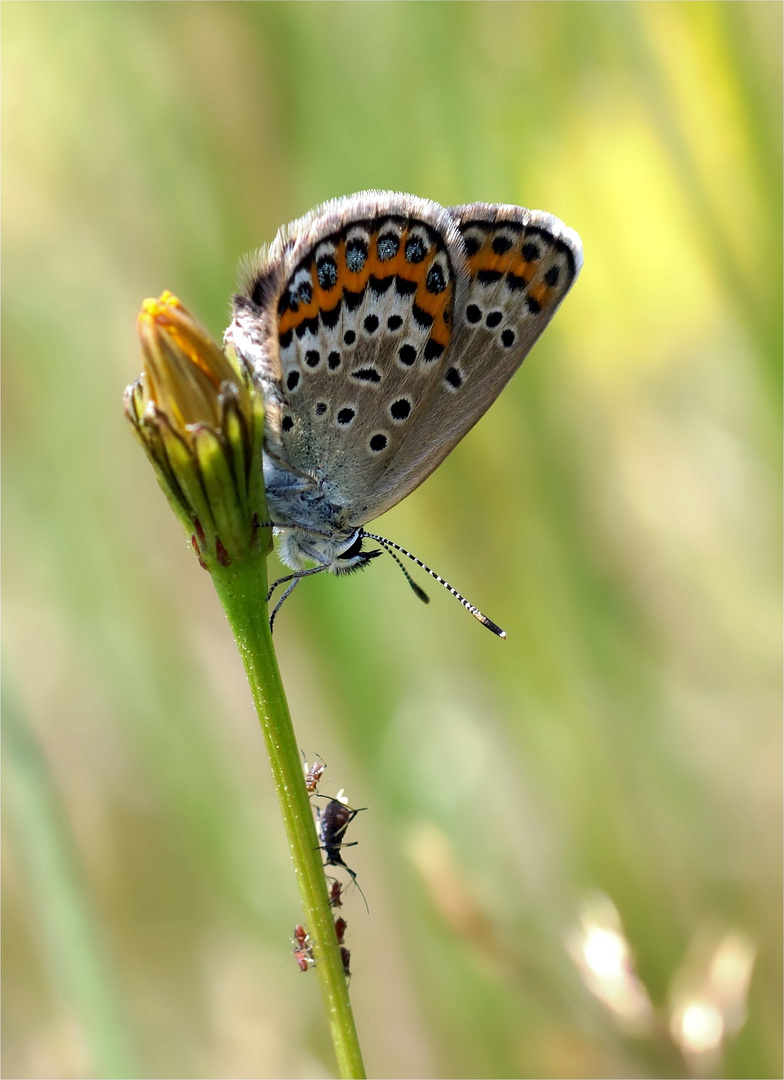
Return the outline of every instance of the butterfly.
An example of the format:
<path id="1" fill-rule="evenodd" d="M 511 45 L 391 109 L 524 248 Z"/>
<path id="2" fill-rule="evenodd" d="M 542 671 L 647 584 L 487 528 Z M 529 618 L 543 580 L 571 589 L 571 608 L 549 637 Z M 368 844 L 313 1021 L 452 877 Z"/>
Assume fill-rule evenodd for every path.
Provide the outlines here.
<path id="1" fill-rule="evenodd" d="M 410 552 L 364 527 L 418 488 L 484 414 L 523 361 L 575 281 L 583 262 L 580 237 L 551 214 L 511 205 L 477 203 L 448 208 L 410 194 L 368 191 L 327 202 L 279 231 L 273 242 L 246 264 L 225 340 L 252 367 L 264 398 L 266 414 L 263 465 L 267 499 L 283 562 L 295 571 L 272 585 L 289 584 L 271 617 L 303 577 L 325 571 L 340 575 L 358 571 L 385 550 L 396 559 L 418 597 L 428 597 L 414 582 L 398 555 L 407 556 L 453 593 L 474 617 L 502 638 L 505 633 Z M 382 545 L 366 551 L 367 540 Z"/>

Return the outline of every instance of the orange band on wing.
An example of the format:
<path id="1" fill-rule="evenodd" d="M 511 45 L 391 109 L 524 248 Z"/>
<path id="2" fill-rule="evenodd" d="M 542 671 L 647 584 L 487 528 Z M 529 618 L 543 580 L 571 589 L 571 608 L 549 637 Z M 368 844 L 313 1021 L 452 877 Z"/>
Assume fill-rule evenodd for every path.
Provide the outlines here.
<path id="1" fill-rule="evenodd" d="M 468 260 L 469 269 L 472 277 L 476 277 L 480 271 L 511 273 L 518 277 L 523 277 L 528 281 L 532 280 L 538 265 L 538 260 L 525 260 L 519 251 L 512 249 L 502 254 L 495 253 L 492 246 L 492 235 L 487 240 Z"/>
<path id="2" fill-rule="evenodd" d="M 396 278 L 415 286 L 413 318 L 419 317 L 420 324 L 430 321 L 430 336 L 445 348 L 449 342 L 454 290 L 452 279 L 445 281 L 441 292 L 433 292 L 427 288 L 428 274 L 435 260 L 444 249 L 434 244 L 424 259 L 417 263 L 406 260 L 405 253 L 410 230 L 407 226 L 401 230 L 399 249 L 393 257 L 382 261 L 378 256 L 377 241 L 380 227 L 370 235 L 367 255 L 359 271 L 351 271 L 347 265 L 345 237 L 336 238 L 333 256 L 336 270 L 336 282 L 326 290 L 319 283 L 315 259 L 309 268 L 312 288 L 312 299 L 307 303 L 298 302 L 296 310 L 289 306 L 280 314 L 278 327 L 280 336 L 297 329 L 304 322 L 317 317 L 321 311 L 333 309 L 346 292 L 361 293 L 367 288 L 372 277 L 382 284 Z"/>
<path id="3" fill-rule="evenodd" d="M 538 303 L 541 307 L 545 307 L 549 301 L 552 290 L 543 284 L 538 284 L 528 289 L 528 296 Z"/>
<path id="4" fill-rule="evenodd" d="M 527 288 L 527 296 L 533 302 L 530 306 L 532 310 L 544 308 L 552 299 L 555 290 L 546 283 L 541 281 L 534 285 L 530 284 L 533 280 L 542 262 L 541 256 L 534 259 L 526 259 L 523 253 L 529 245 L 523 245 L 522 251 L 517 243 L 507 251 L 500 254 L 493 249 L 494 233 L 489 233 L 485 241 L 468 259 L 469 270 L 472 277 L 482 279 L 482 274 L 487 274 L 489 282 L 500 279 L 500 275 L 509 275 L 508 281 L 511 288 Z"/>

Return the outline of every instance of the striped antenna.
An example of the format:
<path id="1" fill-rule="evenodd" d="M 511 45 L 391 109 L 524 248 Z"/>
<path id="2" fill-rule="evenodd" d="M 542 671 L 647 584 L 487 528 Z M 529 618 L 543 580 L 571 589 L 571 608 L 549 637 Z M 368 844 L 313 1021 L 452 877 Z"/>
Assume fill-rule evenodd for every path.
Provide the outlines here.
<path id="1" fill-rule="evenodd" d="M 414 593 L 424 603 L 429 604 L 430 599 L 426 592 L 415 582 L 397 555 L 391 550 L 385 547 L 385 549 L 395 561 L 403 573 Z"/>
<path id="2" fill-rule="evenodd" d="M 386 538 L 368 532 L 363 529 L 361 534 L 380 543 L 389 554 L 393 555 L 392 549 L 404 555 L 410 559 L 448 590 L 478 621 L 502 639 L 506 638 L 506 632 L 499 627 L 460 594 L 447 582 L 423 562 L 404 548 Z"/>

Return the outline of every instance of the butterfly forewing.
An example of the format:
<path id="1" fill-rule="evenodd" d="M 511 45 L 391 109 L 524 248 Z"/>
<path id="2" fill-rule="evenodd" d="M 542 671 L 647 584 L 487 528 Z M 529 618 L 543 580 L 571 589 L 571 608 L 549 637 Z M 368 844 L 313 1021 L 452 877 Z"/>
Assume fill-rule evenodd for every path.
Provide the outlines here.
<path id="1" fill-rule="evenodd" d="M 296 470 L 341 489 L 352 503 L 374 488 L 390 459 L 398 452 L 429 388 L 428 372 L 448 350 L 458 295 L 455 261 L 464 282 L 464 255 L 457 228 L 447 212 L 413 196 L 369 194 L 334 203 L 289 227 L 271 247 L 268 258 L 281 259 L 284 271 L 272 280 L 264 266 L 248 282 L 245 294 L 266 306 L 270 335 L 262 377 L 273 384 L 269 394 L 277 406 L 268 413 L 268 447 Z"/>

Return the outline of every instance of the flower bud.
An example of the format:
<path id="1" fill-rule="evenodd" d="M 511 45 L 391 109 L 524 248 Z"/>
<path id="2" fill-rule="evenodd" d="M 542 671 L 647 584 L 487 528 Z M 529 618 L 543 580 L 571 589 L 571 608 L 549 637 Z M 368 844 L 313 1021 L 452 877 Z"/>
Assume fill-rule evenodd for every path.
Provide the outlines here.
<path id="1" fill-rule="evenodd" d="M 246 555 L 263 551 L 258 524 L 267 520 L 262 472 L 263 400 L 246 365 L 231 352 L 223 353 L 174 295 L 165 291 L 158 300 L 145 300 L 137 320 L 143 363 L 142 376 L 125 390 L 124 409 L 138 439 L 154 467 L 161 488 L 187 532 L 202 565 L 209 569 L 216 565 L 225 566 Z"/>

